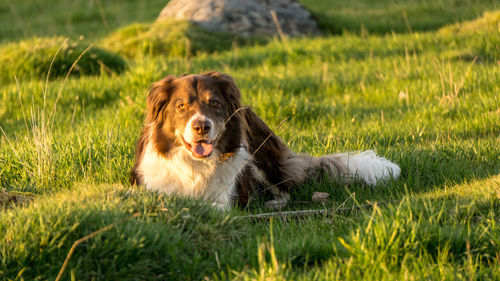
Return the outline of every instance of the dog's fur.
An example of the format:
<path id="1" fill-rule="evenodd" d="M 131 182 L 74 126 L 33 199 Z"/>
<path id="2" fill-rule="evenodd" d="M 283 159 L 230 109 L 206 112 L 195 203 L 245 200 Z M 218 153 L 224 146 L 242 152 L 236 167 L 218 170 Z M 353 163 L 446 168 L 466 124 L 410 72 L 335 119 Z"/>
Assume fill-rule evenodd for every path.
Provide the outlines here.
<path id="1" fill-rule="evenodd" d="M 255 191 L 264 190 L 270 191 L 278 204 L 285 204 L 289 198 L 289 191 L 307 180 L 326 176 L 346 182 L 359 179 L 370 185 L 400 176 L 400 168 L 395 164 L 368 151 L 353 155 L 346 153 L 328 155 L 320 157 L 298 154 L 290 150 L 251 109 L 240 105 L 241 95 L 232 78 L 228 75 L 216 72 L 210 72 L 198 75 L 169 76 L 154 84 L 147 100 L 147 114 L 143 131 L 136 147 L 136 162 L 131 175 L 131 183 L 136 184 L 143 184 L 149 189 L 172 194 L 185 195 L 210 200 L 220 207 L 227 207 L 235 203 L 245 206 Z"/>

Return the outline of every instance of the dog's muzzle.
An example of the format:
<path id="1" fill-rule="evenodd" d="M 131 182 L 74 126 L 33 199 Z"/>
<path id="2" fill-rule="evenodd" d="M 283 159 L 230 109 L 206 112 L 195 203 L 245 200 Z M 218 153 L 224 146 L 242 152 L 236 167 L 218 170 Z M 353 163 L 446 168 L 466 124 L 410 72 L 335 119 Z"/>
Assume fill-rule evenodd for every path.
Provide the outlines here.
<path id="1" fill-rule="evenodd" d="M 213 122 L 204 115 L 199 114 L 195 114 L 189 121 L 185 129 L 184 134 L 182 138 L 183 143 L 186 149 L 191 152 L 192 156 L 199 159 L 208 157 L 212 154 L 213 150 L 213 141 L 215 136 L 213 128 Z"/>

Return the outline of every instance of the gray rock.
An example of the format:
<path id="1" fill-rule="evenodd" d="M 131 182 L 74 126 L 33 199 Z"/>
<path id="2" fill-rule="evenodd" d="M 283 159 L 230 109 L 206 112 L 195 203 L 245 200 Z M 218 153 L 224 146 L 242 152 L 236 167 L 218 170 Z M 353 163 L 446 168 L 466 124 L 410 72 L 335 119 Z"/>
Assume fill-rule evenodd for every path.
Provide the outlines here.
<path id="1" fill-rule="evenodd" d="M 204 28 L 217 31 L 226 31 L 245 36 L 253 36 L 258 35 L 271 36 L 277 34 L 277 29 L 270 12 L 275 11 L 283 32 L 290 36 L 297 36 L 315 34 L 319 34 L 320 32 L 316 23 L 312 18 L 309 12 L 294 0 L 171 0 L 161 12 L 157 20 L 172 19 L 190 20 Z"/>

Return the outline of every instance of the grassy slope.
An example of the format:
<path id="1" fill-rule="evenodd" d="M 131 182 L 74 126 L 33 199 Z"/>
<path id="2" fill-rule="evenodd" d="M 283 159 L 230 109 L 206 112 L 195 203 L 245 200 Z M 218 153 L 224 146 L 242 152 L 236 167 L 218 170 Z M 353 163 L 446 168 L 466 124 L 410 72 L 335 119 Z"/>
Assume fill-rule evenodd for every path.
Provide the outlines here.
<path id="1" fill-rule="evenodd" d="M 498 2 L 494 0 L 444 0 L 440 1 L 424 0 L 405 1 L 393 0 L 363 1 L 352 1 L 349 3 L 340 0 L 328 1 L 306 0 L 299 1 L 307 6 L 323 28 L 333 33 L 340 33 L 344 31 L 357 32 L 384 33 L 393 32 L 405 32 L 434 30 L 444 25 L 458 21 L 462 21 L 478 17 L 485 11 L 492 9 L 498 8 Z"/>
<path id="2" fill-rule="evenodd" d="M 496 49 L 478 48 L 473 37 L 444 31 L 439 32 L 378 36 L 345 36 L 290 40 L 290 54 L 278 40 L 262 46 L 240 48 L 212 56 L 202 55 L 188 59 L 161 57 L 145 57 L 129 62 L 129 70 L 119 75 L 103 73 L 99 76 L 48 82 L 20 77 L 19 88 L 14 82 L 0 87 L 0 124 L 7 136 L 0 137 L 0 184 L 5 191 L 21 191 L 39 194 L 33 203 L 26 207 L 13 207 L 0 213 L 0 277 L 54 279 L 73 241 L 138 211 L 141 217 L 123 222 L 117 227 L 78 246 L 65 274 L 80 279 L 151 279 L 155 278 L 198 279 L 205 276 L 216 279 L 336 279 L 461 279 L 499 278 L 500 233 L 497 225 L 500 208 L 500 141 L 500 69 Z M 307 201 L 315 190 L 330 191 L 332 199 L 324 205 L 294 203 L 288 209 L 319 208 L 379 201 L 392 203 L 371 210 L 342 213 L 325 217 L 253 222 L 234 219 L 236 215 L 266 211 L 261 201 L 256 201 L 246 210 L 218 212 L 197 201 L 160 196 L 141 190 L 131 190 L 127 184 L 127 173 L 132 163 L 133 147 L 141 125 L 148 85 L 165 75 L 204 71 L 217 68 L 234 76 L 244 95 L 244 102 L 250 105 L 273 127 L 288 115 L 292 117 L 278 132 L 294 150 L 317 155 L 338 151 L 372 149 L 399 163 L 403 171 L 401 179 L 372 189 L 358 184 L 347 186 L 328 182 L 310 183 L 292 194 L 293 201 Z M 484 42 L 495 42 L 497 33 L 488 33 Z M 479 57 L 475 62 L 466 56 L 455 56 L 466 52 Z"/>

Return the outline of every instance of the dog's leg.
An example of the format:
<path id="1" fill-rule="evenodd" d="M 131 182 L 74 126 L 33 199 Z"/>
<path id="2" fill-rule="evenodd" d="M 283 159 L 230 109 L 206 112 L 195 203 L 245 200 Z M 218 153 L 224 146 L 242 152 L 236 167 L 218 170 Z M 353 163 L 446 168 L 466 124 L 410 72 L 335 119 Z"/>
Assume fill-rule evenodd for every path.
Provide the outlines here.
<path id="1" fill-rule="evenodd" d="M 269 208 L 274 209 L 281 209 L 285 207 L 288 203 L 290 200 L 290 196 L 289 192 L 280 189 L 272 185 L 271 190 L 271 191 L 275 199 L 266 202 L 266 206 Z"/>
<path id="2" fill-rule="evenodd" d="M 284 207 L 288 202 L 290 197 L 289 192 L 291 188 L 296 185 L 295 176 L 291 176 L 285 171 L 288 166 L 288 156 L 294 154 L 288 148 L 260 118 L 249 108 L 245 112 L 245 118 L 244 135 L 248 146 L 248 150 L 252 157 L 253 173 L 255 180 L 271 192 L 275 199 L 265 204 L 272 208 L 278 209 Z"/>
<path id="3" fill-rule="evenodd" d="M 222 210 L 226 210 L 230 208 L 231 204 L 231 195 L 235 187 L 234 184 L 228 188 L 221 193 L 215 198 L 212 196 L 205 196 L 205 199 L 212 200 L 213 200 L 212 205 L 213 206 L 218 208 Z"/>

